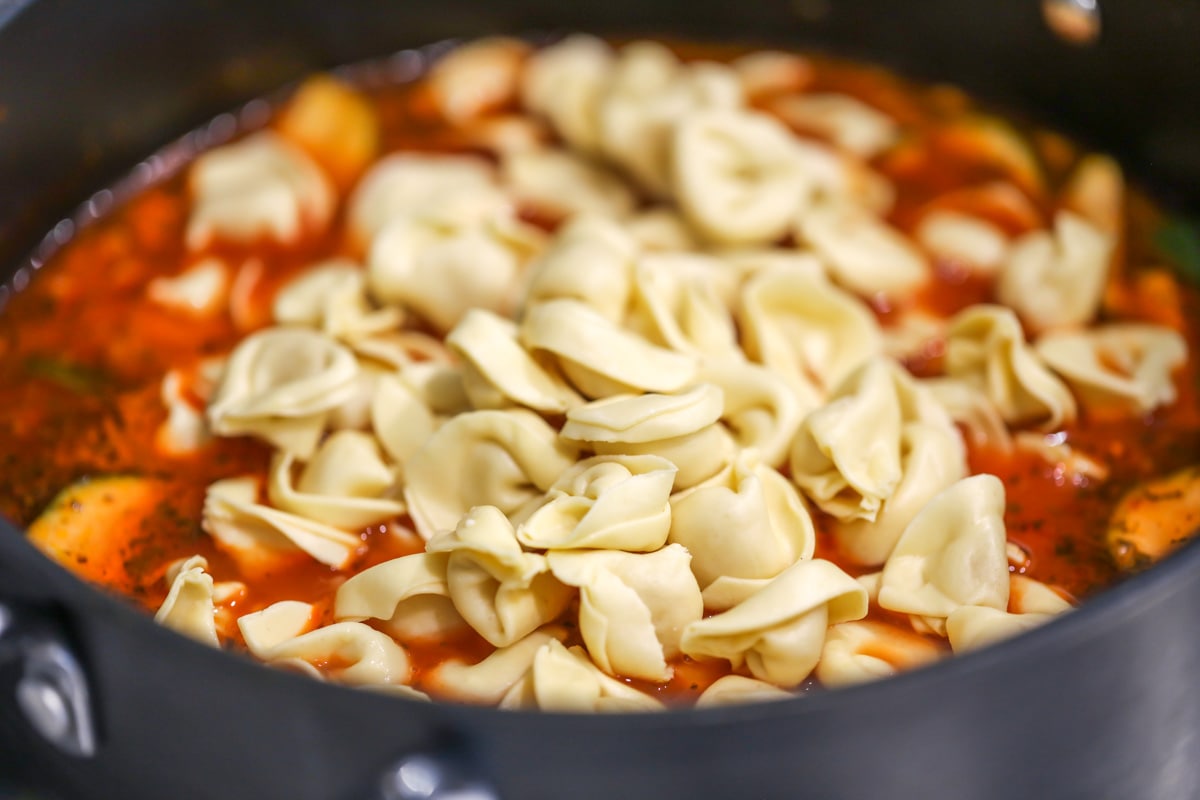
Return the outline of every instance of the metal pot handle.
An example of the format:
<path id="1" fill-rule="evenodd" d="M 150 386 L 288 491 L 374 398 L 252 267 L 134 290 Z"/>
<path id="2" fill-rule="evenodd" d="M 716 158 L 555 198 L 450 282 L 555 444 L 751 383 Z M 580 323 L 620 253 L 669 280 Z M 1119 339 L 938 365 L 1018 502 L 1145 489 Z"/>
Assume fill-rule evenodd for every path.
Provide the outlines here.
<path id="1" fill-rule="evenodd" d="M 447 749 L 443 751 L 422 751 L 409 754 L 399 760 L 386 770 L 380 782 L 378 800 L 499 800 L 499 795 L 490 785 L 475 776 L 470 766 L 462 756 L 455 751 Z"/>
<path id="2" fill-rule="evenodd" d="M 4 687 L 4 693 L 11 692 L 23 717 L 37 733 L 62 752 L 73 757 L 87 758 L 96 754 L 96 734 L 89 687 L 86 675 L 70 646 L 62 626 L 50 613 L 17 601 L 0 600 L 0 664 L 16 661 L 20 664 L 20 676 L 12 687 Z"/>

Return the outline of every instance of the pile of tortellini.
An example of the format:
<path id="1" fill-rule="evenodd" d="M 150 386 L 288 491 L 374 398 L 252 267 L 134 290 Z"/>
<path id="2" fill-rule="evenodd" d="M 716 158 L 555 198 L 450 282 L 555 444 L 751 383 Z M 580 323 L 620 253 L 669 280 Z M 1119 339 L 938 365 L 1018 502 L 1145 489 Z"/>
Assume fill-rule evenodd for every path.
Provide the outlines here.
<path id="1" fill-rule="evenodd" d="M 423 675 L 420 689 L 438 698 L 519 708 L 579 711 L 660 709 L 662 701 L 643 687 L 668 681 L 681 657 L 728 662 L 728 674 L 698 694 L 699 706 L 786 696 L 813 677 L 826 687 L 864 681 L 939 658 L 993 641 L 1036 625 L 1071 606 L 1055 590 L 1010 571 L 1002 481 L 968 472 L 965 438 L 1011 447 L 1010 427 L 1057 431 L 1090 404 L 1140 414 L 1175 399 L 1171 371 L 1187 357 L 1182 338 L 1166 328 L 1129 324 L 1088 327 L 1099 306 L 1117 235 L 1100 216 L 1062 208 L 1051 225 L 1014 238 L 983 218 L 944 210 L 909 234 L 886 222 L 894 189 L 869 163 L 901 139 L 901 124 L 857 98 L 787 88 L 804 59 L 762 52 L 726 64 L 682 61 L 662 45 L 640 41 L 618 49 L 581 35 L 532 52 L 511 41 L 483 41 L 452 52 L 427 77 L 450 122 L 484 131 L 496 158 L 399 151 L 375 162 L 344 203 L 323 169 L 278 133 L 261 132 L 204 154 L 192 167 L 188 244 L 265 235 L 283 242 L 342 218 L 364 257 L 319 262 L 274 298 L 273 325 L 248 335 L 226 359 L 204 415 L 213 435 L 256 437 L 275 448 L 269 474 L 230 477 L 209 487 L 202 524 L 248 575 L 297 556 L 348 570 L 362 552 L 364 528 L 408 516 L 425 549 L 351 574 L 337 590 L 332 623 L 316 628 L 311 604 L 285 600 L 235 620 L 254 656 L 342 682 L 416 695 L 406 644 L 444 638 L 468 625 L 496 649 L 477 665 L 449 660 Z M 901 306 L 931 280 L 933 258 L 952 256 L 994 277 L 998 305 L 974 305 L 948 319 L 917 310 L 881 327 L 869 300 Z M 175 566 L 160 620 L 216 645 L 222 587 L 198 557 Z M 900 362 L 931 339 L 945 340 L 944 375 L 918 380 Z M 526 113 L 494 119 L 479 109 L 508 90 Z M 830 530 L 846 567 L 815 557 L 818 524 Z M 527 222 L 518 211 L 532 206 L 557 218 L 553 233 Z M 872 605 L 893 613 L 868 621 Z"/>

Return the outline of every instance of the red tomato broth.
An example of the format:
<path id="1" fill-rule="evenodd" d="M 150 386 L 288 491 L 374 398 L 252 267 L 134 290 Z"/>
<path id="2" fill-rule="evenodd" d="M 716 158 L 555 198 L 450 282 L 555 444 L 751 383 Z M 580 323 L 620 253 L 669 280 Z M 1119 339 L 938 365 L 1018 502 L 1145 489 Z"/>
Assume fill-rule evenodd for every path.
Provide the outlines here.
<path id="1" fill-rule="evenodd" d="M 187 254 L 181 241 L 190 201 L 182 175 L 145 190 L 112 215 L 83 230 L 0 316 L 0 462 L 0 481 L 11 488 L 0 500 L 0 513 L 27 526 L 58 491 L 82 476 L 126 473 L 151 476 L 163 482 L 160 502 L 111 536 L 121 537 L 121 570 L 78 562 L 70 568 L 153 612 L 164 599 L 166 565 L 196 553 L 205 557 L 216 580 L 247 580 L 249 593 L 229 606 L 243 614 L 285 599 L 314 603 L 321 623 L 332 622 L 333 595 L 350 573 L 422 549 L 418 538 L 382 525 L 362 533 L 363 544 L 350 571 L 340 572 L 307 558 L 291 560 L 284 569 L 247 579 L 198 524 L 206 486 L 220 478 L 246 474 L 265 476 L 270 449 L 246 438 L 218 439 L 191 456 L 158 455 L 153 437 L 167 415 L 158 396 L 161 377 L 168 369 L 192 369 L 205 357 L 226 353 L 250 330 L 270 323 L 270 304 L 277 290 L 308 265 L 330 257 L 360 255 L 361 245 L 341 238 L 337 219 L 327 235 L 310 236 L 296 246 L 214 244 L 200 254 Z M 1107 516 L 1123 492 L 1139 480 L 1189 463 L 1200 449 L 1200 401 L 1194 356 L 1177 377 L 1179 401 L 1149 418 L 1096 421 L 1084 418 L 1066 428 L 1066 442 L 1110 466 L 1111 474 L 1100 484 L 1064 482 L 1055 466 L 1032 454 L 969 447 L 970 468 L 999 475 L 1008 493 L 1006 520 L 1010 538 L 1032 556 L 1025 572 L 1082 600 L 1121 578 L 1102 542 Z M 936 128 L 961 99 L 942 88 L 917 89 L 880 70 L 814 57 L 814 89 L 847 92 L 879 108 L 900 114 L 912 148 L 879 158 L 875 166 L 897 186 L 897 204 L 889 220 L 908 233 L 930 201 L 950 190 L 1004 177 L 1004 172 L 937 143 Z M 227 313 L 187 319 L 146 299 L 146 286 L 154 277 L 177 275 L 204 255 L 222 258 L 235 273 L 252 259 L 262 263 L 241 320 Z M 472 151 L 470 141 L 438 121 L 419 85 L 372 90 L 385 150 Z M 957 265 L 940 263 L 930 286 L 906 304 L 945 315 L 993 296 L 989 281 L 968 275 Z M 408 643 L 417 688 L 428 688 L 429 671 L 448 658 L 475 663 L 492 650 L 480 636 L 469 632 L 440 641 Z M 729 670 L 726 662 L 673 659 L 674 676 L 667 683 L 627 682 L 674 702 L 687 702 Z M 867 571 L 841 557 L 819 513 L 817 556 L 832 559 L 854 575 Z M 1130 218 L 1129 251 L 1145 255 L 1146 227 L 1159 219 L 1140 207 Z M 1199 301 L 1195 290 L 1181 289 L 1185 310 L 1178 316 L 1196 353 Z M 869 619 L 905 626 L 907 618 L 873 606 Z M 909 364 L 919 374 L 937 369 L 936 353 L 923 364 Z M 1030 199 L 1047 216 L 1052 202 L 1048 196 Z M 43 361 L 62 369 L 59 377 L 36 366 Z M 242 647 L 235 625 L 228 645 Z M 881 309 L 880 318 L 887 325 L 895 311 Z M 567 644 L 579 643 L 578 631 L 571 630 Z M 1012 231 L 1012 220 L 992 220 Z M 1147 306 L 1133 304 L 1133 319 Z"/>

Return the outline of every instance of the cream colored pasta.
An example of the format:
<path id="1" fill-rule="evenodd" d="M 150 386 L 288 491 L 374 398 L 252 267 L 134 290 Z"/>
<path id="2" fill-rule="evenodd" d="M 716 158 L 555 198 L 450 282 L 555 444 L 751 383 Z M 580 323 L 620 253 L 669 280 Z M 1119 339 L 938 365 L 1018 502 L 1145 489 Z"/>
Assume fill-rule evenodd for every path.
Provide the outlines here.
<path id="1" fill-rule="evenodd" d="M 597 152 L 600 147 L 599 121 L 597 115 L 598 102 L 607 83 L 615 57 L 610 47 L 600 39 L 584 35 L 574 35 L 536 52 L 530 59 L 522 76 L 521 97 L 526 108 L 547 118 L 558 133 L 571 147 L 585 153 Z"/>
<path id="2" fill-rule="evenodd" d="M 460 121 L 472 118 L 512 101 L 516 96 L 524 62 L 530 48 L 526 43 L 507 37 L 492 37 L 478 40 L 458 47 L 435 62 L 429 71 L 428 80 L 431 92 L 443 115 L 451 120 Z"/>
<path id="3" fill-rule="evenodd" d="M 202 556 L 193 556 L 174 566 L 168 573 L 169 590 L 167 596 L 155 615 L 155 621 L 205 644 L 215 647 L 220 645 L 215 623 L 214 584 L 212 576 L 207 572 L 207 562 Z"/>
<path id="4" fill-rule="evenodd" d="M 961 379 L 984 393 L 1006 422 L 1018 424 L 1037 421 L 1044 429 L 1053 429 L 1075 418 L 1077 411 L 1076 401 L 1067 387 L 1053 375 L 1025 340 L 1020 323 L 1012 309 L 992 305 L 977 305 L 964 310 L 953 318 L 947 335 L 945 369 L 950 377 Z"/>
<path id="5" fill-rule="evenodd" d="M 273 461 L 268 482 L 268 497 L 276 508 L 319 522 L 348 530 L 358 530 L 402 514 L 406 508 L 400 500 L 387 496 L 396 489 L 396 474 L 382 459 L 374 437 L 358 431 L 342 430 L 328 436 L 308 462 L 294 475 L 295 456 L 278 452 Z"/>
<path id="6" fill-rule="evenodd" d="M 841 552 L 858 564 L 877 567 L 885 562 L 906 527 L 936 494 L 967 475 L 966 452 L 959 431 L 947 422 L 913 422 L 903 425 L 901 431 L 901 478 L 894 491 L 884 502 L 874 523 L 859 519 L 836 522 L 834 526 L 835 537 Z"/>
<path id="7" fill-rule="evenodd" d="M 699 379 L 720 389 L 724 399 L 721 419 L 731 432 L 739 448 L 756 450 L 764 462 L 777 468 L 787 460 L 789 447 L 804 416 L 810 411 L 785 379 L 766 367 L 739 359 L 707 360 L 701 365 Z"/>
<path id="8" fill-rule="evenodd" d="M 915 238 L 928 252 L 982 275 L 995 275 L 1008 256 L 1009 242 L 1003 230 L 996 225 L 981 218 L 950 210 L 937 210 L 923 216 L 915 231 Z"/>
<path id="9" fill-rule="evenodd" d="M 924 257 L 902 234 L 862 208 L 845 202 L 822 201 L 814 204 L 800 215 L 798 227 L 801 236 L 826 262 L 833 278 L 848 289 L 864 296 L 881 295 L 892 298 L 908 295 L 929 281 L 931 268 Z"/>
<path id="10" fill-rule="evenodd" d="M 582 648 L 566 648 L 556 640 L 550 640 L 538 650 L 529 669 L 502 698 L 499 707 L 513 709 L 535 709 L 564 712 L 638 712 L 662 710 L 663 706 L 660 701 L 629 686 L 625 683 L 607 675 L 593 664 Z"/>
<path id="11" fill-rule="evenodd" d="M 719 421 L 724 408 L 720 389 L 710 384 L 700 384 L 680 394 L 666 395 L 651 393 L 640 395 L 619 395 L 592 402 L 569 411 L 560 435 L 563 439 L 584 444 L 599 454 L 612 455 L 656 455 L 667 459 L 676 466 L 675 489 L 683 490 L 713 476 L 731 461 L 736 450 L 732 435 Z"/>
<path id="12" fill-rule="evenodd" d="M 629 456 L 612 455 L 588 458 L 567 469 L 549 489 L 545 501 L 517 527 L 517 539 L 529 548 L 555 550 L 592 548 L 646 552 L 658 550 L 666 541 L 671 522 L 671 508 L 668 501 L 677 469 L 669 460 L 653 455 Z"/>
<path id="13" fill-rule="evenodd" d="M 791 126 L 817 134 L 833 143 L 837 147 L 863 159 L 873 158 L 893 145 L 899 137 L 899 127 L 891 117 L 859 100 L 848 95 L 829 93 L 802 93 L 777 99 L 770 108 Z"/>
<path id="14" fill-rule="evenodd" d="M 702 618 L 703 606 L 700 590 L 689 567 L 690 555 L 682 546 L 670 545 L 652 553 L 637 554 L 614 551 L 554 551 L 546 556 L 550 569 L 558 580 L 580 589 L 579 625 L 583 640 L 593 661 L 606 673 L 663 682 L 673 674 L 666 660 L 678 655 L 680 635 L 687 625 Z"/>
<path id="15" fill-rule="evenodd" d="M 358 536 L 326 524 L 258 503 L 259 482 L 256 477 L 221 479 L 210 486 L 206 494 L 202 517 L 203 529 L 240 560 L 243 569 L 252 569 L 252 564 L 265 562 L 268 569 L 273 556 L 301 550 L 318 561 L 335 568 L 345 567 L 363 543 Z"/>
<path id="16" fill-rule="evenodd" d="M 420 220 L 462 227 L 469 227 L 511 213 L 512 203 L 498 187 L 493 169 L 484 159 L 468 156 L 397 153 L 378 161 L 362 179 L 349 201 L 348 224 L 363 246 L 367 245 L 390 223 L 396 220 Z"/>
<path id="17" fill-rule="evenodd" d="M 800 560 L 759 591 L 728 611 L 688 625 L 683 631 L 681 651 L 694 658 L 720 658 L 728 660 L 736 670 L 744 664 L 755 678 L 786 688 L 797 686 L 810 674 L 818 662 L 828 626 L 864 617 L 867 610 L 866 592 L 855 581 L 830 562 L 822 560 Z"/>
<path id="18" fill-rule="evenodd" d="M 351 261 L 336 259 L 313 266 L 282 289 L 276 296 L 273 306 L 273 317 L 278 324 L 305 325 L 319 329 L 333 338 L 352 342 L 357 339 L 397 328 L 403 322 L 404 316 L 401 310 L 395 307 L 374 308 L 367 295 L 365 274 L 360 266 Z"/>
<path id="19" fill-rule="evenodd" d="M 743 290 L 738 318 L 747 355 L 789 380 L 798 394 L 801 404 L 810 409 L 815 408 L 822 396 L 836 387 L 852 372 L 882 349 L 878 326 L 867 307 L 829 282 L 818 272 L 808 269 L 776 269 L 765 271 L 749 280 Z"/>
<path id="20" fill-rule="evenodd" d="M 823 685 L 833 687 L 855 684 L 890 676 L 901 670 L 911 669 L 931 663 L 941 657 L 942 651 L 928 639 L 892 624 L 872 621 L 851 621 L 832 626 L 828 630 L 820 661 L 815 668 L 816 675 Z"/>
<path id="21" fill-rule="evenodd" d="M 630 44 L 622 49 L 600 93 L 597 110 L 600 149 L 604 154 L 622 167 L 647 190 L 660 195 L 669 194 L 671 166 L 670 159 L 672 128 L 689 112 L 705 109 L 731 108 L 742 104 L 741 86 L 730 67 L 709 62 L 681 63 L 673 53 L 658 43 L 643 41 Z"/>
<path id="22" fill-rule="evenodd" d="M 417 553 L 387 561 L 369 568 L 350 578 L 339 587 L 335 596 L 334 615 L 337 620 L 361 621 L 368 618 L 380 620 L 385 631 L 401 641 L 412 641 L 449 635 L 466 625 L 450 599 L 446 577 L 448 557 L 447 553 Z"/>
<path id="23" fill-rule="evenodd" d="M 483 308 L 499 312 L 511 312 L 517 303 L 522 273 L 528 260 L 540 248 L 542 235 L 538 229 L 512 220 L 502 219 L 467 226 L 448 226 L 442 223 L 429 223 L 409 218 L 399 218 L 386 225 L 372 241 L 367 260 L 367 277 L 372 292 L 384 302 L 404 304 L 442 331 L 450 329 L 471 308 Z"/>
<path id="24" fill-rule="evenodd" d="M 150 281 L 146 288 L 147 296 L 157 304 L 186 315 L 204 318 L 211 317 L 223 309 L 231 281 L 229 267 L 219 258 L 204 258 L 173 277 L 159 277 Z"/>
<path id="25" fill-rule="evenodd" d="M 518 405 L 548 413 L 562 413 L 584 401 L 557 375 L 537 362 L 519 343 L 517 326 L 512 321 L 482 309 L 471 309 L 459 322 L 446 338 L 446 342 L 464 361 L 463 372 L 464 388 L 475 409 L 502 408 Z"/>
<path id="26" fill-rule="evenodd" d="M 326 423 L 328 413 L 348 399 L 353 392 L 358 365 L 351 352 L 322 334 L 299 328 L 269 328 L 246 337 L 234 350 L 226 363 L 221 380 L 207 409 L 207 417 L 212 430 L 219 435 L 254 435 L 300 457 L 308 457 L 314 450 Z"/>
<path id="27" fill-rule="evenodd" d="M 810 414 L 803 422 L 792 447 L 790 458 L 792 479 L 823 510 L 843 521 L 862 520 L 875 522 L 885 501 L 893 495 L 902 480 L 902 438 L 905 424 L 923 422 L 945 429 L 950 429 L 949 419 L 932 395 L 917 384 L 902 367 L 889 359 L 877 358 L 863 365 L 834 392 L 828 403 Z"/>
<path id="28" fill-rule="evenodd" d="M 325 667 L 323 671 L 343 683 L 353 686 L 369 686 L 407 683 L 411 674 L 411 665 L 407 652 L 389 636 L 359 622 L 337 622 L 283 641 L 266 652 L 268 662 L 288 662 L 296 660 L 310 665 L 336 663 L 337 667 Z"/>
<path id="29" fill-rule="evenodd" d="M 495 506 L 505 513 L 512 513 L 547 490 L 574 461 L 574 452 L 559 440 L 554 429 L 538 416 L 526 410 L 480 411 L 460 414 L 441 426 L 409 460 L 405 470 L 407 483 L 404 493 L 410 513 L 419 533 L 427 540 L 440 531 L 451 530 L 472 507 L 485 505 Z"/>
<path id="30" fill-rule="evenodd" d="M 1015 614 L 991 607 L 968 605 L 956 609 L 946 621 L 947 637 L 955 653 L 970 651 L 998 642 L 1040 626 L 1053 618 L 1053 614 L 1037 613 Z"/>
<path id="31" fill-rule="evenodd" d="M 1003 484 L 994 475 L 981 474 L 962 479 L 938 494 L 921 510 L 904 531 L 884 567 L 879 594 L 879 605 L 890 610 L 924 617 L 935 630 L 941 628 L 945 619 L 961 606 L 985 606 L 1000 610 L 1007 609 L 1009 594 L 1008 568 L 1005 547 L 1006 537 L 1003 518 L 1005 496 Z"/>
<path id="32" fill-rule="evenodd" d="M 455 660 L 446 661 L 436 666 L 430 679 L 442 695 L 459 701 L 487 705 L 496 705 L 529 670 L 537 653 L 552 640 L 562 641 L 566 635 L 566 630 L 552 625 L 533 632 L 515 643 L 498 649 L 477 664 L 468 664 Z"/>
<path id="33" fill-rule="evenodd" d="M 1056 372 L 1064 377 L 1076 392 L 1086 410 L 1097 411 L 1114 410 L 1143 415 L 1160 406 L 1172 404 L 1178 396 L 1171 373 L 1184 364 L 1188 355 L 1186 342 L 1180 334 L 1168 328 L 1142 324 L 1102 325 L 1085 332 L 1054 332 L 1041 337 L 1034 346 L 1038 355 Z"/>
<path id="34" fill-rule="evenodd" d="M 321 231 L 333 215 L 336 199 L 330 180 L 306 154 L 275 133 L 264 131 L 208 152 L 198 158 L 189 171 L 189 185 L 194 198 L 194 207 L 188 220 L 185 238 L 190 249 L 203 248 L 216 239 L 246 242 L 264 237 L 285 243 L 293 242 L 306 233 Z"/>
<path id="35" fill-rule="evenodd" d="M 624 181 L 607 169 L 567 150 L 547 148 L 523 150 L 507 154 L 501 163 L 501 178 L 520 204 L 564 218 L 580 214 L 590 214 L 617 219 L 625 218 L 633 212 L 636 202 L 635 195 Z"/>
<path id="36" fill-rule="evenodd" d="M 695 707 L 700 709 L 788 699 L 794 697 L 792 693 L 766 682 L 735 674 L 731 674 L 722 677 L 712 683 L 697 698 Z"/>
<path id="37" fill-rule="evenodd" d="M 540 257 L 531 264 L 524 303 L 527 308 L 539 303 L 556 299 L 570 299 L 585 303 L 609 321 L 618 324 L 624 319 L 632 291 L 634 262 L 638 249 L 637 244 L 620 225 L 599 217 L 584 215 L 564 225 Z"/>
<path id="38" fill-rule="evenodd" d="M 269 654 L 279 645 L 286 641 L 293 639 L 311 629 L 316 609 L 312 604 L 291 600 L 276 602 L 258 611 L 242 615 L 237 621 L 243 640 L 252 654 L 266 660 Z"/>
<path id="39" fill-rule="evenodd" d="M 1099 306 L 1108 272 L 1113 245 L 1113 239 L 1076 214 L 1063 210 L 1055 217 L 1054 232 L 1034 231 L 1015 241 L 999 273 L 996 290 L 999 301 L 1015 309 L 1026 323 L 1035 331 L 1084 325 L 1092 320 Z"/>
<path id="40" fill-rule="evenodd" d="M 793 136 L 777 119 L 763 113 L 739 109 L 725 108 L 690 112 L 681 119 L 675 129 L 671 150 L 675 197 L 691 224 L 712 241 L 723 244 L 766 244 L 777 240 L 787 232 L 803 198 L 805 177 L 795 153 Z"/>
<path id="41" fill-rule="evenodd" d="M 792 485 L 773 468 L 760 462 L 755 451 L 742 451 L 733 463 L 715 478 L 673 497 L 670 541 L 688 548 L 692 555 L 692 569 L 703 588 L 725 578 L 746 579 L 772 578 L 800 559 L 811 558 L 815 548 L 816 534 L 808 510 Z"/>
<path id="42" fill-rule="evenodd" d="M 523 551 L 517 540 L 512 525 L 500 510 L 492 506 L 478 506 L 467 512 L 455 529 L 438 534 L 427 543 L 428 553 L 449 553 L 446 569 L 446 584 L 454 607 L 477 632 L 497 648 L 510 645 L 561 614 L 574 593 L 550 573 L 544 556 Z"/>
<path id="43" fill-rule="evenodd" d="M 716 258 L 690 253 L 644 254 L 637 262 L 634 273 L 634 288 L 632 309 L 625 322 L 626 326 L 656 343 L 677 351 L 712 358 L 728 359 L 741 357 L 733 318 L 729 310 L 736 292 L 738 275 L 727 264 Z"/>
<path id="44" fill-rule="evenodd" d="M 697 363 L 695 358 L 659 347 L 617 326 L 585 304 L 574 300 L 553 300 L 538 304 L 527 311 L 520 330 L 521 340 L 529 350 L 549 352 L 556 356 L 563 373 L 583 395 L 594 398 L 636 391 L 665 392 L 677 391 L 691 382 L 696 374 Z"/>

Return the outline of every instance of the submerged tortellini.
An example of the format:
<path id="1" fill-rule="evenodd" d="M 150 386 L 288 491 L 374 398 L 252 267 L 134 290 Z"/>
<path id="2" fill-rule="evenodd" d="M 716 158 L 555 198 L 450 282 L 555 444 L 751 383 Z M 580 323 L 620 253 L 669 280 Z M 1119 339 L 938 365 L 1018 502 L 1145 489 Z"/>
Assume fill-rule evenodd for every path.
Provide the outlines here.
<path id="1" fill-rule="evenodd" d="M 1098 309 L 1108 273 L 1113 240 L 1086 220 L 1069 211 L 1061 211 L 1056 218 L 1053 232 L 1035 231 L 1015 241 L 1001 269 L 997 285 L 997 297 L 1003 303 L 1015 309 L 1033 330 L 1079 327 L 1089 322 Z"/>
<path id="2" fill-rule="evenodd" d="M 215 239 L 243 242 L 264 238 L 290 244 L 306 233 L 321 231 L 332 216 L 336 201 L 331 181 L 305 152 L 273 132 L 260 132 L 236 143 L 217 148 L 199 157 L 189 172 L 190 186 L 194 196 L 194 207 L 187 224 L 186 241 L 192 249 L 203 248 Z"/>
<path id="3" fill-rule="evenodd" d="M 1187 360 L 1188 350 L 1184 338 L 1174 330 L 1150 325 L 1123 324 L 1102 326 L 1087 332 L 1055 332 L 1038 339 L 1036 350 L 1046 364 L 1065 378 L 1077 392 L 1085 409 L 1100 412 L 1112 410 L 1143 414 L 1173 402 L 1177 395 L 1171 374 Z"/>

